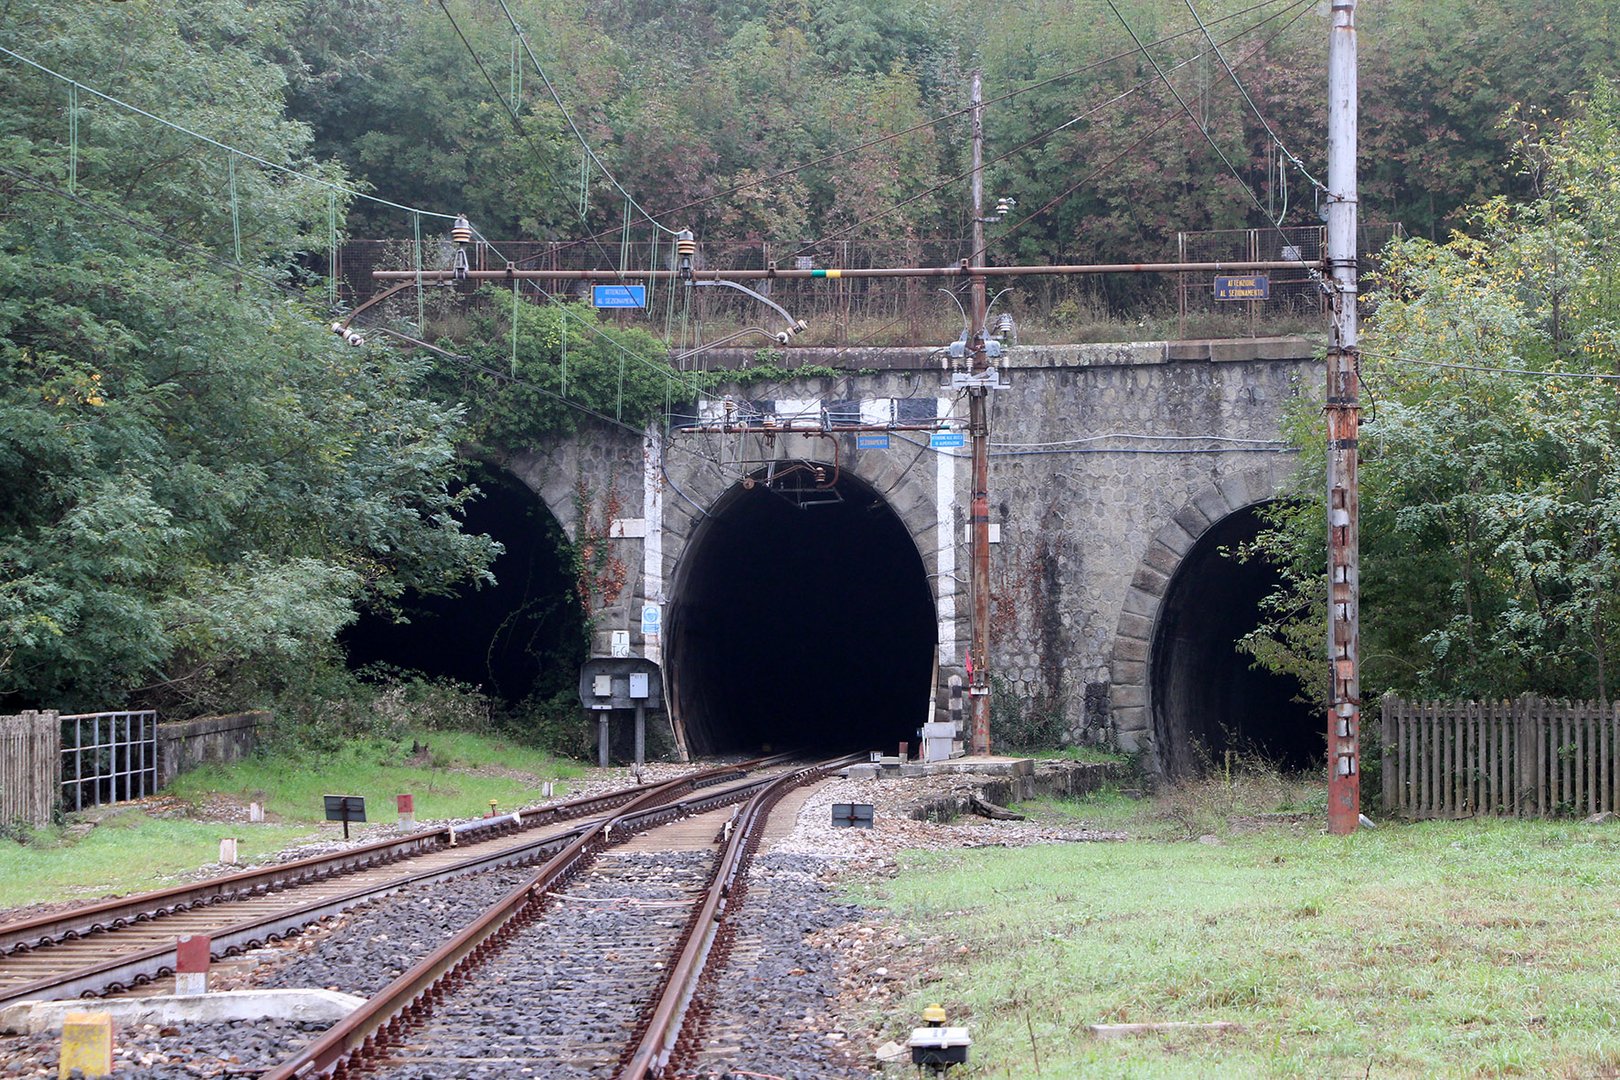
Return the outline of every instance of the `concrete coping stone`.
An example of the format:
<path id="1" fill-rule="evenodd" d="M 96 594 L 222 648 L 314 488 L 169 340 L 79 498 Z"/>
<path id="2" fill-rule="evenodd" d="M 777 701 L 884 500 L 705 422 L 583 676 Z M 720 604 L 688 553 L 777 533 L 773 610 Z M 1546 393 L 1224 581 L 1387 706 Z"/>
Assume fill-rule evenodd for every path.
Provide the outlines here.
<path id="1" fill-rule="evenodd" d="M 0 1032 L 11 1034 L 36 1034 L 59 1031 L 68 1012 L 85 1012 L 110 1016 L 117 1025 L 211 1023 L 272 1019 L 311 1023 L 337 1023 L 366 1002 L 364 998 L 331 990 L 314 988 L 242 990 L 192 995 L 157 995 L 135 998 L 48 1000 L 22 1001 L 0 1009 Z"/>
<path id="2" fill-rule="evenodd" d="M 1311 361 L 1318 343 L 1309 337 L 1280 336 L 1276 337 L 1138 342 L 1108 342 L 1050 345 L 1015 345 L 1008 348 L 1001 366 L 1014 369 L 1073 368 L 1151 365 L 1180 362 Z M 873 347 L 846 349 L 801 345 L 784 351 L 780 364 L 788 369 L 806 365 L 829 365 L 845 370 L 899 371 L 941 370 L 936 350 L 925 347 Z M 754 364 L 757 350 L 750 348 L 718 348 L 705 354 L 711 369 L 746 369 Z"/>

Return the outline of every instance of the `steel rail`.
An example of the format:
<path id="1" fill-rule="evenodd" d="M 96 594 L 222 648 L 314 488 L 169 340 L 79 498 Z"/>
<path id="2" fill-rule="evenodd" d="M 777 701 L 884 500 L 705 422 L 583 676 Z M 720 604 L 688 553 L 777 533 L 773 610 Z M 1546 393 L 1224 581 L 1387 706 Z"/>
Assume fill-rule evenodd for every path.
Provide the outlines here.
<path id="1" fill-rule="evenodd" d="M 637 1044 L 629 1051 L 621 1067 L 618 1080 L 644 1080 L 649 1077 L 662 1077 L 681 1037 L 685 1014 L 707 972 L 707 963 L 726 917 L 730 900 L 742 898 L 738 883 L 758 845 L 762 828 L 774 804 L 793 788 L 820 778 L 831 770 L 866 759 L 866 755 L 853 755 L 798 769 L 767 782 L 732 819 L 730 833 L 703 904 L 690 921 L 677 959 L 669 968 L 664 987 L 646 1021 Z"/>
<path id="2" fill-rule="evenodd" d="M 460 988 L 472 977 L 470 970 L 541 914 L 547 892 L 571 879 L 600 848 L 654 824 L 735 801 L 769 780 L 675 802 L 675 797 L 713 785 L 738 774 L 737 766 L 695 774 L 651 788 L 625 805 L 615 817 L 588 825 L 529 880 L 511 890 L 474 921 L 301 1051 L 262 1075 L 260 1080 L 286 1080 L 323 1075 L 348 1076 L 349 1063 L 384 1051 L 449 992 Z M 781 760 L 785 755 L 749 763 L 755 765 Z"/>
<path id="3" fill-rule="evenodd" d="M 115 929 L 208 904 L 257 895 L 370 868 L 464 843 L 605 811 L 623 804 L 645 789 L 639 786 L 489 818 L 437 827 L 334 852 L 212 878 L 206 881 L 97 902 L 65 911 L 0 924 L 0 956 Z M 748 769 L 770 759 L 759 759 L 736 767 Z"/>
<path id="4" fill-rule="evenodd" d="M 361 903 L 395 893 L 402 889 L 546 858 L 590 827 L 588 822 L 563 833 L 534 840 L 528 844 L 486 852 L 448 866 L 439 867 L 235 923 L 209 931 L 211 954 L 217 960 L 288 937 L 327 917 L 334 916 Z M 119 992 L 174 973 L 175 947 L 171 942 L 145 950 L 118 955 L 96 964 L 81 966 L 25 984 L 0 989 L 0 1008 L 14 1002 L 38 998 L 87 997 Z"/>

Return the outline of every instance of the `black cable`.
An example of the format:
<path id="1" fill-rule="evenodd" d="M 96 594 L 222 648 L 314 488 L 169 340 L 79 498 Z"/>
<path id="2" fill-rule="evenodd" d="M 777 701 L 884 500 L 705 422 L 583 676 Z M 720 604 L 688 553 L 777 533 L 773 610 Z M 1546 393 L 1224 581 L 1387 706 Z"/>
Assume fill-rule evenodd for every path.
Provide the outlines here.
<path id="1" fill-rule="evenodd" d="M 834 151 L 810 160 L 659 211 L 658 216 L 663 217 L 787 177 L 814 166 L 821 165 L 964 115 L 972 110 L 971 105 L 941 114 L 898 131 L 884 134 L 846 148 Z M 1136 50 L 1132 49 L 1065 71 L 984 101 L 981 106 L 994 105 L 1135 55 Z M 1210 21 L 1209 26 L 1218 25 L 1285 0 L 1262 0 L 1260 2 Z M 599 233 L 562 244 L 558 251 L 594 241 L 622 230 L 623 226 L 612 226 Z M 1150 42 L 1154 46 L 1167 44 L 1198 32 L 1193 28 Z M 1282 10 L 1226 40 L 1231 41 L 1261 26 L 1291 9 Z M 1047 133 L 1060 130 L 1073 120 Z M 960 181 L 959 176 L 948 183 Z"/>
<path id="2" fill-rule="evenodd" d="M 514 104 L 509 102 L 499 89 L 444 0 L 437 1 L 469 55 L 488 84 L 491 90 L 510 118 L 516 131 L 528 144 L 553 187 L 560 189 L 561 185 L 545 160 L 541 151 L 522 123 Z M 592 236 L 608 265 L 613 266 L 614 260 L 597 236 Z M 590 229 L 588 221 L 581 214 L 581 224 Z"/>
<path id="3" fill-rule="evenodd" d="M 310 298 L 300 290 L 283 281 L 262 274 L 215 253 L 201 245 L 164 232 L 160 229 L 95 201 L 65 190 L 30 174 L 0 164 L 0 172 L 39 191 L 52 195 L 103 215 L 153 238 L 186 250 L 218 265 L 232 274 L 255 280 L 307 302 Z"/>
<path id="4" fill-rule="evenodd" d="M 1081 113 L 982 163 L 981 168 L 996 164 L 1122 101 L 1159 80 L 1154 78 L 1148 78 Z M 794 254 L 799 254 L 886 216 L 972 176 L 972 170 L 958 174 L 936 185 L 849 225 L 833 231 L 799 248 Z M 1229 43 L 1298 8 L 1298 14 L 1284 27 L 1284 31 L 1293 25 L 1310 7 L 1314 0 L 1296 0 L 1294 6 L 1286 7 L 1263 20 L 1238 32 L 1225 41 Z M 1205 55 L 1204 49 L 1177 64 L 1171 70 L 1185 66 Z M 1003 236 L 1029 221 L 1035 215 L 1028 215 L 1016 225 L 1001 231 Z M 974 252 L 975 257 L 981 256 L 983 252 Z M 1275 40 L 1280 33 L 1267 41 Z M 1076 189 L 1071 186 L 1069 193 Z"/>
<path id="5" fill-rule="evenodd" d="M 1195 9 L 1191 0 L 1182 0 L 1205 37 L 1210 43 L 1227 74 L 1240 94 L 1273 143 L 1316 189 L 1326 191 L 1325 186 L 1312 175 L 1300 158 L 1291 151 L 1276 134 L 1229 63 L 1211 36 L 1204 22 Z"/>
<path id="6" fill-rule="evenodd" d="M 254 279 L 304 302 L 310 302 L 307 295 L 291 285 L 243 267 L 198 245 L 163 232 L 134 218 L 6 165 L 0 165 L 0 172 L 43 193 L 50 194 L 112 219 L 151 237 L 176 246 L 218 265 L 232 274 Z M 440 354 L 492 377 L 537 391 L 585 414 L 638 435 L 643 434 L 639 430 L 547 388 L 475 362 L 468 356 L 435 350 Z"/>
<path id="7" fill-rule="evenodd" d="M 1197 118 L 1158 64 L 1147 50 L 1116 5 L 1115 0 L 1105 0 L 1120 23 L 1159 78 L 1170 91 L 1186 115 L 1198 129 L 1256 208 L 1285 242 L 1290 238 L 1266 214 L 1263 204 L 1213 138 L 1209 131 Z"/>
<path id="8" fill-rule="evenodd" d="M 1103 166 L 1084 177 L 1068 188 L 1062 193 L 1054 199 L 1045 204 L 1039 209 L 1032 213 L 1027 215 L 1016 222 L 1000 230 L 997 237 L 998 240 L 1003 240 L 1011 234 L 1041 214 L 1045 212 L 1070 195 L 1075 191 L 1083 184 L 1098 174 L 1102 168 L 1110 167 L 1119 161 L 1125 152 L 1128 152 L 1140 145 L 1149 137 L 1156 134 L 1164 128 L 1172 120 L 1176 118 L 1175 114 L 1171 113 L 1158 125 L 1148 133 L 1131 144 L 1126 150 L 1112 159 Z M 1279 38 L 1289 30 L 1310 10 L 1313 5 L 1313 0 L 1303 0 L 1297 12 L 1291 20 L 1270 37 L 1260 43 L 1257 47 L 1237 62 L 1240 66 L 1257 55 L 1272 43 Z M 1256 205 L 1258 206 L 1258 200 L 1254 197 L 1252 192 L 1250 192 L 1251 199 L 1255 199 Z M 1176 95 L 1178 103 L 1182 100 Z M 1165 82 L 1168 87 L 1169 85 L 1167 78 Z M 1174 88 L 1171 87 L 1172 93 L 1175 93 Z M 1286 14 L 1286 9 L 1285 11 L 1278 14 Z M 1240 185 L 1242 183 L 1241 178 L 1239 178 Z M 1201 52 L 1198 56 L 1204 55 Z M 1184 66 L 1185 61 L 1183 64 L 1177 66 Z M 1186 109 L 1184 102 L 1183 109 Z M 1190 111 L 1187 115 L 1191 116 Z M 1234 39 L 1228 39 L 1229 42 Z M 1164 78 L 1161 72 L 1161 78 Z M 1272 18 L 1276 18 L 1275 14 Z M 1266 21 L 1270 21 L 1269 17 Z M 1257 25 L 1265 25 L 1263 23 Z M 1196 55 L 1193 59 L 1197 59 Z M 1151 82 L 1155 80 L 1147 80 Z M 1285 235 L 1283 239 L 1287 239 Z M 1245 190 L 1248 190 L 1245 185 Z"/>

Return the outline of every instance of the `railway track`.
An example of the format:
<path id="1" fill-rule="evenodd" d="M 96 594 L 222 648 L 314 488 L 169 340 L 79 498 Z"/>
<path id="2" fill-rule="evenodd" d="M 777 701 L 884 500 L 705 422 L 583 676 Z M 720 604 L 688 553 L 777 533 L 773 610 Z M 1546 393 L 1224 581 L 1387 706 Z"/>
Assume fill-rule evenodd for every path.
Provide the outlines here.
<path id="1" fill-rule="evenodd" d="M 633 802 L 655 803 L 708 787 L 722 787 L 742 781 L 749 772 L 782 763 L 779 756 L 708 770 L 666 784 L 627 789 L 491 819 L 416 833 L 355 848 L 160 891 L 93 904 L 65 912 L 0 924 L 0 1005 L 25 999 L 88 996 L 117 992 L 172 973 L 175 938 L 187 934 L 209 934 L 216 957 L 232 955 L 296 933 L 325 918 L 401 889 L 505 866 L 527 865 L 549 858 L 609 819 L 602 816 Z"/>
<path id="2" fill-rule="evenodd" d="M 854 759 L 846 758 L 687 795 L 674 802 L 651 795 L 628 802 L 610 819 L 587 826 L 528 880 L 509 891 L 467 927 L 297 1054 L 263 1074 L 265 1080 L 362 1075 L 406 1080 L 461 1075 L 531 1075 L 561 1078 L 618 1077 L 627 1080 L 666 1076 L 683 1053 L 689 1056 L 705 1011 L 703 979 L 711 957 L 725 953 L 724 916 L 741 898 L 746 868 L 774 803 L 788 791 Z"/>

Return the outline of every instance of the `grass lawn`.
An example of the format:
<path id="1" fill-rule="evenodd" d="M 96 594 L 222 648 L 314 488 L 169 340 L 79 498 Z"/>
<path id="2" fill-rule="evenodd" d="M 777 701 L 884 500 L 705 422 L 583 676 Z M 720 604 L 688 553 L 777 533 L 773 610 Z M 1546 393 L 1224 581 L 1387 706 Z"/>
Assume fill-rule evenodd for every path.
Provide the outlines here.
<path id="1" fill-rule="evenodd" d="M 39 831 L 28 844 L 0 840 L 0 909 L 50 901 L 86 900 L 178 884 L 184 874 L 217 860 L 220 839 L 231 836 L 239 838 L 239 858 L 249 863 L 312 834 L 308 826 L 254 825 L 152 817 L 133 809 L 108 813 L 94 829 L 79 838 L 58 830 Z"/>
<path id="2" fill-rule="evenodd" d="M 1104 794 L 1086 802 L 1025 807 L 1043 816 L 1071 815 L 1143 836 L 1128 842 L 909 854 L 898 878 L 869 886 L 867 899 L 893 909 L 917 940 L 942 936 L 932 981 L 890 1025 L 901 1038 L 927 1000 L 943 1001 L 955 1022 L 971 1026 L 973 1063 L 957 1077 L 1185 1077 L 1620 1076 L 1620 826 L 1498 820 L 1391 824 L 1344 839 L 1323 834 L 1320 813 L 1296 825 L 1256 819 L 1235 799 L 1223 809 L 1217 783 L 1150 802 Z M 1219 1020 L 1240 1023 L 1241 1031 L 1095 1040 L 1084 1029 L 1091 1023 Z M 1274 811 L 1278 795 L 1316 803 L 1311 784 L 1264 799 Z"/>
<path id="3" fill-rule="evenodd" d="M 176 885 L 187 872 L 217 860 L 219 839 L 235 835 L 241 861 L 250 864 L 301 839 L 340 836 L 340 825 L 315 825 L 324 818 L 322 794 L 362 794 L 372 822 L 395 822 L 395 794 L 413 793 L 418 819 L 467 818 L 487 813 L 491 799 L 506 811 L 540 800 L 542 780 L 563 780 L 556 793 L 564 793 L 567 779 L 584 775 L 585 767 L 496 737 L 435 731 L 415 736 L 431 748 L 413 757 L 410 735 L 401 742 L 372 741 L 351 744 L 332 754 L 265 753 L 232 765 L 203 767 L 181 775 L 164 794 L 204 807 L 217 795 L 264 803 L 269 823 L 215 822 L 175 817 L 151 817 L 135 807 L 104 808 L 81 817 L 97 823 L 85 833 L 78 828 L 37 830 L 26 844 L 0 838 L 0 909 L 62 899 L 82 899 Z"/>
<path id="4" fill-rule="evenodd" d="M 487 814 L 491 799 L 508 811 L 541 799 L 541 782 L 578 777 L 586 772 L 582 765 L 497 737 L 441 731 L 415 735 L 430 750 L 412 757 L 410 735 L 401 742 L 372 741 L 352 743 L 333 753 L 259 755 L 229 766 L 207 766 L 182 774 L 168 790 L 182 799 L 200 800 L 215 792 L 264 803 L 267 815 L 287 821 L 320 821 L 324 818 L 323 794 L 364 795 L 368 815 L 372 821 L 393 822 L 396 794 L 412 793 L 418 819 L 466 818 Z"/>

